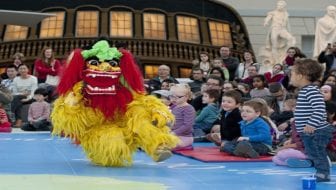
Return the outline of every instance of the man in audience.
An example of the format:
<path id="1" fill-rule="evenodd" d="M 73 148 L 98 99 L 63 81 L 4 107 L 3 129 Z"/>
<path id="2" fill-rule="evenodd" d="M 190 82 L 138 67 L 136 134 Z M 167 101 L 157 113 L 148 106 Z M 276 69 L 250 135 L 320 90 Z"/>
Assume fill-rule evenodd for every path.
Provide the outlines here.
<path id="1" fill-rule="evenodd" d="M 6 73 L 8 77 L 7 79 L 1 81 L 1 85 L 2 83 L 8 90 L 12 92 L 12 87 L 13 89 L 12 84 L 14 79 L 17 75 L 18 71 L 17 73 L 17 69 L 16 66 L 12 65 L 10 66 L 6 69 Z"/>
<path id="2" fill-rule="evenodd" d="M 325 50 L 320 53 L 318 57 L 318 61 L 321 63 L 326 63 L 326 67 L 325 69 L 324 76 L 327 76 L 330 69 L 336 69 L 336 57 L 335 59 L 336 53 L 336 42 L 335 42 L 331 44 L 328 44 Z"/>
<path id="3" fill-rule="evenodd" d="M 204 77 L 203 70 L 197 67 L 192 69 L 192 79 L 193 81 L 188 83 L 188 85 L 189 85 L 192 92 L 194 96 L 195 97 L 199 95 L 200 95 L 201 89 L 201 87 L 204 82 Z"/>
<path id="4" fill-rule="evenodd" d="M 286 89 L 284 88 L 282 84 L 277 82 L 273 82 L 268 85 L 269 86 L 269 90 L 271 94 L 271 98 L 273 98 L 275 103 L 276 103 L 273 108 L 274 112 L 279 113 L 283 111 L 283 105 L 284 101 L 290 98 L 295 98 L 294 95 L 295 94 L 288 93 Z"/>
<path id="5" fill-rule="evenodd" d="M 239 64 L 239 60 L 236 58 L 231 56 L 230 53 L 230 48 L 226 46 L 222 46 L 220 49 L 220 55 L 223 61 L 226 68 L 228 69 L 229 73 L 229 81 L 233 81 L 237 69 Z"/>
<path id="6" fill-rule="evenodd" d="M 245 78 L 241 80 L 241 82 L 249 85 L 252 90 L 253 88 L 253 77 L 257 75 L 258 75 L 258 69 L 257 65 L 250 65 L 247 69 L 248 77 Z"/>
<path id="7" fill-rule="evenodd" d="M 166 65 L 160 65 L 158 69 L 158 76 L 153 78 L 149 81 L 149 85 L 150 91 L 159 90 L 160 90 L 161 84 L 163 80 L 168 79 L 172 80 L 175 83 L 179 83 L 176 79 L 171 76 L 170 75 L 170 68 Z"/>

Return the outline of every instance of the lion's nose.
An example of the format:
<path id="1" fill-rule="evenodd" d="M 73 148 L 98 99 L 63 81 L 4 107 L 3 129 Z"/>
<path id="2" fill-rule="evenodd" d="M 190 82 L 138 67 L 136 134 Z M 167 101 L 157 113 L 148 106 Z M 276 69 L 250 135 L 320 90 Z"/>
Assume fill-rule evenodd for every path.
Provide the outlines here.
<path id="1" fill-rule="evenodd" d="M 99 70 L 104 71 L 110 71 L 111 69 L 111 68 L 110 64 L 106 62 L 102 62 L 98 67 L 99 67 Z"/>

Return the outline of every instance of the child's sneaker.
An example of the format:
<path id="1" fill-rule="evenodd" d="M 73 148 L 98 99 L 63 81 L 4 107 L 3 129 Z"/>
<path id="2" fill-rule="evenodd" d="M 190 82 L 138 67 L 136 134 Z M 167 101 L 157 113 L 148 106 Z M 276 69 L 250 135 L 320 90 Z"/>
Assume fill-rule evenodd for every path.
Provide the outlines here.
<path id="1" fill-rule="evenodd" d="M 331 180 L 330 177 L 330 176 L 324 174 L 318 173 L 316 175 L 315 173 L 316 181 L 319 182 L 329 182 Z"/>
<path id="2" fill-rule="evenodd" d="M 242 142 L 238 143 L 238 144 L 233 152 L 234 155 L 239 156 L 251 158 L 257 158 L 259 157 L 259 153 L 254 150 L 250 143 L 245 142 Z"/>
<path id="3" fill-rule="evenodd" d="M 302 159 L 292 158 L 290 158 L 286 160 L 286 162 L 288 166 L 288 167 L 297 168 L 303 168 L 312 167 L 312 162 L 310 160 Z"/>
<path id="4" fill-rule="evenodd" d="M 220 133 L 210 133 L 206 135 L 206 139 L 210 141 L 211 142 L 215 143 L 215 145 L 220 146 L 221 144 L 221 140 Z"/>

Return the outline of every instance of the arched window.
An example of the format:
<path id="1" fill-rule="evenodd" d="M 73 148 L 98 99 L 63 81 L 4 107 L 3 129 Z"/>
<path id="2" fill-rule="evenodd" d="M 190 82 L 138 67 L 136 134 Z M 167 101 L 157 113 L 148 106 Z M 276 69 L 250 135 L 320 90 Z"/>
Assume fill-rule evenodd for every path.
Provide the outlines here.
<path id="1" fill-rule="evenodd" d="M 28 27 L 15 25 L 7 25 L 6 28 L 4 36 L 4 41 L 25 40 L 24 39 L 28 38 L 27 37 L 28 33 Z"/>
<path id="2" fill-rule="evenodd" d="M 132 17 L 132 12 L 124 11 L 111 11 L 110 14 L 110 36 L 113 37 L 131 37 L 133 36 Z"/>
<path id="3" fill-rule="evenodd" d="M 65 12 L 61 11 L 63 12 L 47 12 L 50 13 L 54 14 L 57 16 L 45 18 L 41 23 L 40 38 L 49 38 L 62 37 L 64 32 L 64 26 Z"/>
<path id="4" fill-rule="evenodd" d="M 178 37 L 179 41 L 186 42 L 196 43 L 200 43 L 199 27 L 198 20 L 195 18 L 187 16 L 177 16 L 177 23 Z"/>
<path id="5" fill-rule="evenodd" d="M 149 39 L 158 39 L 165 40 L 166 38 L 166 25 L 165 20 L 166 22 L 165 16 L 164 14 L 156 13 L 143 13 L 144 38 Z"/>
<path id="6" fill-rule="evenodd" d="M 232 41 L 230 28 L 229 24 L 224 23 L 220 22 L 212 21 L 208 21 L 210 33 L 212 45 L 218 46 L 222 46 L 224 45 L 230 47 L 232 47 Z"/>
<path id="7" fill-rule="evenodd" d="M 98 36 L 99 17 L 99 12 L 97 11 L 77 11 L 76 24 L 76 37 L 94 37 Z"/>

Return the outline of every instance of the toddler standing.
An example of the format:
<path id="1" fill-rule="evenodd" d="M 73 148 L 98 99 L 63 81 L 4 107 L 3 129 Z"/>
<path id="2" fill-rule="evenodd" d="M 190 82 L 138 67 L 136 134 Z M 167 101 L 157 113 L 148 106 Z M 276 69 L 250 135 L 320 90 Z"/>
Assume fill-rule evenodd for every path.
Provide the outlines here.
<path id="1" fill-rule="evenodd" d="M 294 65 L 291 70 L 291 84 L 296 87 L 300 88 L 297 100 L 296 108 L 294 114 L 296 130 L 300 135 L 303 141 L 306 153 L 308 157 L 312 161 L 316 171 L 315 175 L 317 182 L 323 182 L 330 181 L 330 167 L 327 156 L 326 148 L 332 137 L 332 128 L 327 119 L 326 108 L 323 96 L 320 92 L 317 86 L 313 85 L 313 83 L 321 78 L 323 69 L 318 62 L 311 59 L 300 59 L 295 61 Z"/>

